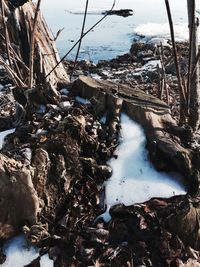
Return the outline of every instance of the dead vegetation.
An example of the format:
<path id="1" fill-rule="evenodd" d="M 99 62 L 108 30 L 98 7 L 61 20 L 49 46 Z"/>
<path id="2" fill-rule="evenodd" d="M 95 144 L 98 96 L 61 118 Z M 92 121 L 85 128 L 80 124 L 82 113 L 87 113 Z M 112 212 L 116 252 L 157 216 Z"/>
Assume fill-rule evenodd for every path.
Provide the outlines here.
<path id="1" fill-rule="evenodd" d="M 171 117 L 167 104 L 151 96 L 155 95 L 168 102 L 174 116 L 179 117 L 180 96 L 179 85 L 173 77 L 178 72 L 172 57 L 172 49 L 161 45 L 157 48 L 136 43 L 132 46 L 131 54 L 108 62 L 102 62 L 96 67 L 91 64 L 84 64 L 80 66 L 81 71 L 89 70 L 97 73 L 104 78 L 111 78 L 118 82 L 113 85 L 104 82 L 105 90 L 99 85 L 94 89 L 92 85 L 87 92 L 85 84 L 82 91 L 88 93 L 91 104 L 81 105 L 76 99 L 76 89 L 81 90 L 80 80 L 73 83 L 72 88 L 68 83 L 68 77 L 55 49 L 53 40 L 39 11 L 39 1 L 36 10 L 32 2 L 22 1 L 5 1 L 1 0 L 1 33 L 3 41 L 1 45 L 1 63 L 8 72 L 14 85 L 13 94 L 18 104 L 15 115 L 13 106 L 8 107 L 7 96 L 2 97 L 2 105 L 5 114 L 10 116 L 0 119 L 1 130 L 17 126 L 15 133 L 7 137 L 6 144 L 1 151 L 1 172 L 0 187 L 5 197 L 0 201 L 0 207 L 4 212 L 0 222 L 0 236 L 2 241 L 22 229 L 28 242 L 39 247 L 41 255 L 48 252 L 56 267 L 71 266 L 108 266 L 187 267 L 200 265 L 199 198 L 199 144 L 194 148 L 190 138 L 193 134 L 185 127 L 178 127 Z M 108 224 L 99 217 L 106 209 L 104 205 L 104 183 L 113 173 L 107 162 L 111 157 L 116 157 L 115 150 L 119 143 L 120 125 L 119 115 L 122 109 L 134 117 L 143 125 L 148 138 L 151 159 L 160 170 L 178 170 L 185 174 L 189 190 L 187 195 L 168 199 L 153 199 L 146 203 L 129 206 L 118 205 L 110 208 L 111 219 Z M 146 62 L 148 56 L 162 60 L 156 71 L 134 76 L 134 70 Z M 176 45 L 178 58 L 183 59 L 182 55 L 191 58 L 185 43 Z M 57 90 L 57 83 L 64 83 L 70 94 L 64 89 Z M 104 125 L 99 119 L 107 111 L 107 120 Z M 39 258 L 27 266 L 39 266 Z M 181 66 L 181 75 L 185 70 L 185 60 Z M 104 72 L 106 67 L 110 70 L 110 77 Z M 1 263 L 6 259 L 1 251 Z M 8 205 L 7 198 L 12 196 Z M 13 209 L 13 198 L 15 203 L 15 209 Z M 170 76 L 166 74 L 168 69 Z M 79 42 L 83 37 L 82 33 Z"/>

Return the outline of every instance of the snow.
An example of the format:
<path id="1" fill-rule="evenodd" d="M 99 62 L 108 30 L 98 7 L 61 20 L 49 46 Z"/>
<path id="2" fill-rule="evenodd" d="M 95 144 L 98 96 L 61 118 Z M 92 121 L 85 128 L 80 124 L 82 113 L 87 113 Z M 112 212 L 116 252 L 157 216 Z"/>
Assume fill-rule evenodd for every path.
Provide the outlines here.
<path id="1" fill-rule="evenodd" d="M 61 95 L 66 95 L 66 97 L 69 93 L 69 90 L 66 88 L 64 88 L 60 90 Z"/>
<path id="2" fill-rule="evenodd" d="M 147 201 L 154 197 L 163 197 L 167 198 L 176 195 L 182 195 L 187 193 L 183 185 L 181 177 L 176 174 L 170 175 L 156 171 L 152 165 L 148 160 L 148 154 L 145 148 L 146 139 L 143 131 L 141 127 L 133 121 L 126 115 L 122 114 L 121 120 L 122 124 L 122 141 L 116 152 L 119 158 L 115 159 L 111 159 L 108 163 L 113 169 L 113 175 L 106 183 L 106 197 L 105 201 L 107 206 L 107 211 L 111 207 L 116 204 L 122 203 L 126 205 L 130 205 Z"/>
<path id="3" fill-rule="evenodd" d="M 163 45 L 167 45 L 167 41 L 171 39 L 169 25 L 168 23 L 155 23 L 149 22 L 147 23 L 141 24 L 136 27 L 135 26 L 134 32 L 137 36 L 137 40 L 139 34 L 145 38 L 141 39 L 145 42 L 153 44 L 158 44 L 163 43 Z M 188 24 L 186 23 L 175 23 L 174 26 L 175 37 L 176 41 L 184 41 L 188 40 L 189 35 L 188 30 Z"/>
<path id="4" fill-rule="evenodd" d="M 87 99 L 77 96 L 75 98 L 78 103 L 79 101 L 79 103 L 84 105 L 89 104 L 90 104 L 90 101 Z"/>
<path id="5" fill-rule="evenodd" d="M 9 241 L 5 246 L 4 251 L 7 257 L 5 262 L 2 265 L 2 267 L 22 267 L 30 263 L 39 256 L 39 255 L 35 248 L 33 247 L 27 247 L 25 239 L 23 236 L 18 236 Z"/>
<path id="6" fill-rule="evenodd" d="M 151 60 L 145 64 L 141 69 L 142 70 L 153 70 L 157 69 L 157 67 L 161 68 L 161 64 L 160 60 Z"/>
<path id="7" fill-rule="evenodd" d="M 28 264 L 29 264 L 39 256 L 38 249 L 33 246 L 28 246 L 26 242 L 24 235 L 20 235 L 8 241 L 4 247 L 4 253 L 5 253 L 7 257 L 5 262 L 0 266 L 3 267 L 22 267 Z M 48 255 L 46 254 L 41 257 L 40 262 L 40 266 L 43 267 L 53 267 L 53 261 L 49 259 Z"/>
<path id="8" fill-rule="evenodd" d="M 4 88 L 4 87 L 1 83 L 0 85 L 0 90 L 1 92 Z"/>
<path id="9" fill-rule="evenodd" d="M 40 262 L 40 267 L 53 267 L 54 265 L 54 263 L 52 259 L 51 261 L 46 253 L 45 255 L 41 257 Z"/>
<path id="10" fill-rule="evenodd" d="M 105 113 L 100 119 L 101 124 L 105 124 L 106 122 L 107 117 L 107 113 Z"/>
<path id="11" fill-rule="evenodd" d="M 6 136 L 14 132 L 15 132 L 15 128 L 12 129 L 0 132 L 0 149 L 2 149 L 4 142 Z"/>

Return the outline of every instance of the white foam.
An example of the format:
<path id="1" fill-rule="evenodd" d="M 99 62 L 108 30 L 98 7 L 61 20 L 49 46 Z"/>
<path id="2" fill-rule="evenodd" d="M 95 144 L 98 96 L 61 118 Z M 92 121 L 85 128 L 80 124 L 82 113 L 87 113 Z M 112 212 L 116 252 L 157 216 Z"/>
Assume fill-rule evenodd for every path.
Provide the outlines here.
<path id="1" fill-rule="evenodd" d="M 106 182 L 106 198 L 107 210 L 112 206 L 116 204 L 122 203 L 126 205 L 132 205 L 132 204 L 145 202 L 154 197 L 171 197 L 175 195 L 182 195 L 187 193 L 180 178 L 178 175 L 170 175 L 165 173 L 161 173 L 156 170 L 148 160 L 148 153 L 145 147 L 146 140 L 145 135 L 141 127 L 133 121 L 126 115 L 122 114 L 121 120 L 122 126 L 122 141 L 117 150 L 118 159 L 111 159 L 108 163 L 113 169 L 113 174 L 109 181 Z"/>
<path id="2" fill-rule="evenodd" d="M 2 149 L 4 142 L 6 136 L 14 132 L 15 132 L 15 128 L 12 128 L 14 129 L 10 129 L 5 131 L 0 132 L 0 149 Z"/>
<path id="3" fill-rule="evenodd" d="M 134 34 L 141 35 L 145 37 L 143 40 L 148 43 L 157 44 L 161 42 L 165 45 L 167 44 L 167 40 L 171 40 L 169 24 L 167 23 L 152 23 L 148 22 L 150 23 L 141 24 L 137 26 L 134 30 Z M 188 24 L 186 23 L 175 23 L 174 25 L 174 29 L 176 41 L 184 41 L 188 40 L 189 35 L 188 30 Z"/>

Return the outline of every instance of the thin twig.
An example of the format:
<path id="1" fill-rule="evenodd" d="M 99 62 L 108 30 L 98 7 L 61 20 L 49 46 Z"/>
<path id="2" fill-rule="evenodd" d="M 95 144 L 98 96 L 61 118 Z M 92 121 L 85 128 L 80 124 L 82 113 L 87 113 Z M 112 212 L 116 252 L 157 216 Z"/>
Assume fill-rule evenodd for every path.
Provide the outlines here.
<path id="1" fill-rule="evenodd" d="M 34 58 L 34 54 L 35 48 L 34 50 L 35 40 L 35 33 L 37 21 L 38 16 L 41 2 L 41 0 L 38 0 L 36 8 L 35 13 L 33 24 L 33 27 L 31 35 L 30 51 L 29 60 L 29 82 L 28 84 L 31 89 L 33 85 L 33 72 Z"/>
<path id="2" fill-rule="evenodd" d="M 161 48 L 160 57 L 161 61 L 162 73 L 163 77 L 164 87 L 166 94 L 166 101 L 169 106 L 169 93 L 168 89 L 166 76 L 164 64 L 164 56 L 163 45 L 161 41 Z"/>
<path id="3" fill-rule="evenodd" d="M 15 67 L 18 75 L 20 76 L 21 80 L 23 80 L 22 74 L 17 63 L 18 60 L 22 65 L 24 67 L 29 71 L 28 67 L 25 64 L 22 60 L 23 59 L 20 59 L 18 55 L 13 48 L 10 42 L 9 43 L 9 48 L 10 54 L 10 58 L 13 63 L 13 64 Z M 0 35 L 4 42 L 2 42 L 5 47 L 6 45 L 6 43 L 5 38 L 1 33 Z"/>
<path id="4" fill-rule="evenodd" d="M 8 73 L 12 78 L 12 79 L 16 86 L 19 86 L 26 87 L 26 85 L 24 83 L 12 69 L 4 60 L 1 55 L 0 58 L 0 63 L 4 66 Z"/>
<path id="5" fill-rule="evenodd" d="M 54 67 L 46 76 L 45 78 L 47 78 L 63 61 L 70 53 L 77 45 L 87 34 L 91 31 L 100 23 L 108 16 L 110 11 L 112 11 L 115 5 L 116 1 L 117 0 L 114 0 L 113 4 L 110 10 L 99 20 L 90 28 L 84 33 L 82 37 L 78 39 L 78 40 L 71 48 L 61 59 Z"/>
<path id="6" fill-rule="evenodd" d="M 72 69 L 70 76 L 70 80 L 72 76 L 77 63 L 77 61 L 80 50 L 81 45 L 84 32 L 86 19 L 87 15 L 88 6 L 89 0 L 86 0 L 86 3 L 84 15 L 82 26 L 80 38 L 80 42 L 79 42 L 76 55 L 73 68 Z"/>
<path id="7" fill-rule="evenodd" d="M 167 12 L 169 22 L 171 37 L 172 44 L 174 57 L 174 61 L 176 69 L 176 71 L 178 82 L 180 97 L 180 123 L 182 123 L 185 119 L 186 116 L 185 111 L 186 97 L 182 83 L 180 70 L 179 61 L 178 63 L 177 49 L 175 39 L 174 29 L 173 24 L 170 7 L 169 2 L 170 1 L 166 0 L 165 1 Z"/>

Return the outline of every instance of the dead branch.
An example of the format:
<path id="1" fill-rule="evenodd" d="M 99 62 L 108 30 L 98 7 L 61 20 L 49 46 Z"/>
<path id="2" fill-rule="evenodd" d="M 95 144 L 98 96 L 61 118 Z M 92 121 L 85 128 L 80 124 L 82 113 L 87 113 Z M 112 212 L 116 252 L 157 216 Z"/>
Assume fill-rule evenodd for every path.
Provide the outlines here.
<path id="1" fill-rule="evenodd" d="M 12 79 L 16 86 L 26 87 L 26 86 L 23 81 L 19 78 L 15 72 L 16 71 L 13 71 L 11 67 L 6 63 L 2 56 L 0 56 L 0 62 L 5 68 L 9 74 L 12 78 Z"/>
<path id="2" fill-rule="evenodd" d="M 41 1 L 42 0 L 38 0 L 37 4 L 34 18 L 33 27 L 31 35 L 30 53 L 29 58 L 29 84 L 28 84 L 31 89 L 33 85 L 33 71 L 34 55 L 34 50 L 35 38 L 35 34 L 37 19 L 39 12 Z"/>
<path id="3" fill-rule="evenodd" d="M 188 68 L 187 86 L 187 102 L 188 108 L 189 110 L 190 94 L 190 90 L 192 75 L 191 76 L 192 68 L 192 51 L 194 35 L 195 13 L 195 6 L 194 1 L 191 1 L 190 3 L 191 11 L 190 18 L 188 15 L 189 23 L 189 35 L 190 33 L 189 40 L 189 51 Z"/>

